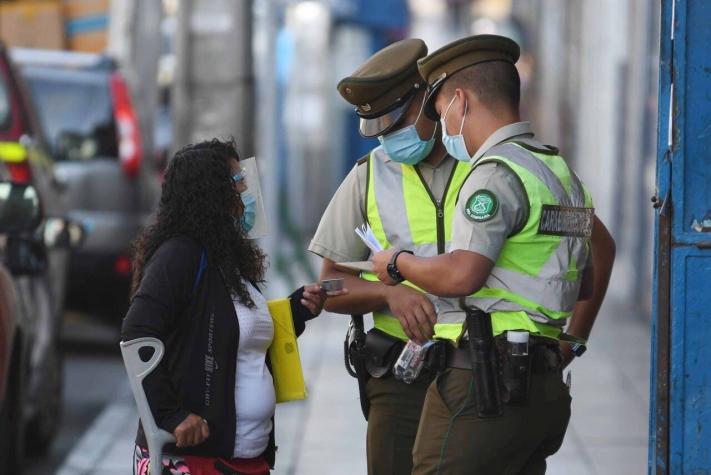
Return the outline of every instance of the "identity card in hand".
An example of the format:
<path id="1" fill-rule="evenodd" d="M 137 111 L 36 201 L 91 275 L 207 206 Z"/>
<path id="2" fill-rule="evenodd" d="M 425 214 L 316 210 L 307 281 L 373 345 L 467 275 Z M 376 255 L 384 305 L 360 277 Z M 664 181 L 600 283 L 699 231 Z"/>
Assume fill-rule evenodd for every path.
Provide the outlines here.
<path id="1" fill-rule="evenodd" d="M 365 223 L 355 229 L 355 232 L 369 249 L 374 253 L 376 253 L 382 250 L 382 247 L 378 241 L 375 237 L 371 228 L 369 224 Z"/>

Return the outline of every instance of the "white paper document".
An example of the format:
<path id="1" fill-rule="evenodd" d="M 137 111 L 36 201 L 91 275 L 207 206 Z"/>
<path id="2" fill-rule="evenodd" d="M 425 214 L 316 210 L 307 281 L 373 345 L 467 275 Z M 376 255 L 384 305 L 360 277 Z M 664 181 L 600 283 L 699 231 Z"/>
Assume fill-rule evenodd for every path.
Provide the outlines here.
<path id="1" fill-rule="evenodd" d="M 374 253 L 376 253 L 383 250 L 381 245 L 375 237 L 371 228 L 368 223 L 366 223 L 356 228 L 355 227 L 355 232 L 369 249 Z"/>

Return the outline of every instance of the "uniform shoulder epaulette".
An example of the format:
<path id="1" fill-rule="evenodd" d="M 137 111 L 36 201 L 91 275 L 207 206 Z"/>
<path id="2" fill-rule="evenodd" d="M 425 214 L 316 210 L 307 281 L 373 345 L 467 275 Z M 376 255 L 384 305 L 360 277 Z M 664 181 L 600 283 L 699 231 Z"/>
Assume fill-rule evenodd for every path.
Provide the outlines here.
<path id="1" fill-rule="evenodd" d="M 370 152 L 359 159 L 357 161 L 357 166 L 359 166 L 363 164 L 368 162 L 370 156 Z"/>
<path id="2" fill-rule="evenodd" d="M 548 155 L 558 155 L 560 150 L 556 147 L 551 145 L 543 145 L 539 147 L 523 141 L 513 140 L 507 143 L 513 143 L 518 145 L 529 151 L 536 153 L 540 153 Z"/>

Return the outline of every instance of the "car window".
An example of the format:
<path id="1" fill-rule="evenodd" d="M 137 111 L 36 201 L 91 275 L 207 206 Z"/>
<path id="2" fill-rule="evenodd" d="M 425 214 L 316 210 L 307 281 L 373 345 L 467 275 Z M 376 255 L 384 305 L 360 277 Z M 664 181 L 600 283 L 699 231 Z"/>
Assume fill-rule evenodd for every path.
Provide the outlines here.
<path id="1" fill-rule="evenodd" d="M 118 147 L 108 73 L 101 71 L 66 71 L 53 68 L 33 68 L 27 67 L 23 71 L 35 104 L 44 131 L 56 160 L 88 160 L 99 157 L 118 159 Z"/>
<path id="2" fill-rule="evenodd" d="M 8 127 L 10 122 L 11 112 L 10 103 L 10 99 L 8 89 L 6 85 L 4 77 L 0 74 L 0 129 L 4 129 Z"/>

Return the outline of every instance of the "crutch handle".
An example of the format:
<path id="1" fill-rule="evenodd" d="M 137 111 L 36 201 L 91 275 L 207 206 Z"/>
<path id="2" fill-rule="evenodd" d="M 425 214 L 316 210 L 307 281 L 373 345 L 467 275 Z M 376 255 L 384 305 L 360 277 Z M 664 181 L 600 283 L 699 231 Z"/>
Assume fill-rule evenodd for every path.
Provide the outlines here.
<path id="1" fill-rule="evenodd" d="M 158 427 L 152 415 L 142 383 L 143 379 L 157 367 L 164 354 L 164 345 L 159 339 L 150 337 L 144 337 L 120 343 L 121 352 L 128 376 L 129 381 L 147 442 L 150 459 L 149 473 L 154 466 L 159 468 L 154 475 L 160 475 L 162 468 L 162 449 L 165 444 L 175 442 L 175 437 L 170 433 Z M 141 350 L 145 348 L 154 349 L 151 355 L 145 362 L 141 355 Z"/>

